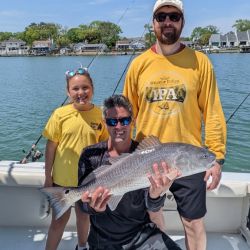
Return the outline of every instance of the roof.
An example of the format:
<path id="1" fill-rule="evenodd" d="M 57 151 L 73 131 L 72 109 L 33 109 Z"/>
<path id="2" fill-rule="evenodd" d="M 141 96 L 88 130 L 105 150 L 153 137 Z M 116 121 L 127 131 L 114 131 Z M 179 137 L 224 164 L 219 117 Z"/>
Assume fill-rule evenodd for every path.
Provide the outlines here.
<path id="1" fill-rule="evenodd" d="M 236 34 L 234 32 L 230 32 L 226 34 L 226 36 L 229 42 L 236 42 L 237 40 Z"/>
<path id="2" fill-rule="evenodd" d="M 243 32 L 237 31 L 236 34 L 237 32 L 237 37 L 239 41 L 248 41 L 249 40 L 247 32 Z"/>

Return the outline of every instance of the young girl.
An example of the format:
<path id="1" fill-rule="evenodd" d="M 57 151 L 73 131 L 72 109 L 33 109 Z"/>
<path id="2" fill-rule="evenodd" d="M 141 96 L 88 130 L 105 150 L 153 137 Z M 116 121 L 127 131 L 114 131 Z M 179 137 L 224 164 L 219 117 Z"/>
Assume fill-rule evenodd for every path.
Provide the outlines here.
<path id="1" fill-rule="evenodd" d="M 43 136 L 48 139 L 45 154 L 45 187 L 57 186 L 72 187 L 77 187 L 78 183 L 78 162 L 80 154 L 83 148 L 87 146 L 108 139 L 108 134 L 103 123 L 101 110 L 91 102 L 94 88 L 92 80 L 87 70 L 83 68 L 66 72 L 67 92 L 71 102 L 67 105 L 56 109 L 51 116 L 43 132 Z M 62 217 L 56 220 L 52 210 L 52 220 L 49 228 L 46 246 L 46 250 L 53 250 L 57 249 L 70 216 L 70 208 Z M 81 211 L 79 206 L 76 202 L 75 206 L 78 241 L 77 250 L 85 249 L 88 235 L 89 223 L 89 219 L 87 215 Z"/>

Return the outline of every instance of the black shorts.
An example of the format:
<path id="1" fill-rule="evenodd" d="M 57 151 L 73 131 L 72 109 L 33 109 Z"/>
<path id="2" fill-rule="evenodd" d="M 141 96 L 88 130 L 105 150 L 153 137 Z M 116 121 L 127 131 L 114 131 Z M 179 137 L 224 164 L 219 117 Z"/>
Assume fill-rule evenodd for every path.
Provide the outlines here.
<path id="1" fill-rule="evenodd" d="M 173 194 L 177 204 L 177 209 L 181 217 L 189 219 L 198 219 L 204 217 L 206 213 L 206 183 L 204 180 L 205 172 L 204 172 L 180 178 L 175 181 L 170 188 L 170 190 Z"/>

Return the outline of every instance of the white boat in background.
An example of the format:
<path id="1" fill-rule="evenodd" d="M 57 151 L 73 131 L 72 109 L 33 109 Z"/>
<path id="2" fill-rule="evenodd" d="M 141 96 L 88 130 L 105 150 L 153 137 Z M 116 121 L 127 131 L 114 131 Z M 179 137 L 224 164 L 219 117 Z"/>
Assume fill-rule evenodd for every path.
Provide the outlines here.
<path id="1" fill-rule="evenodd" d="M 49 204 L 46 198 L 38 189 L 44 184 L 44 162 L 38 162 L 23 164 L 12 161 L 0 161 L 0 249 L 9 250 L 37 250 L 44 249 L 46 239 L 46 235 L 50 221 L 50 213 Z M 224 172 L 220 186 L 216 190 L 207 192 L 207 208 L 208 212 L 205 219 L 206 227 L 208 238 L 208 250 L 245 250 L 250 249 L 250 173 L 234 173 Z M 168 235 L 180 245 L 185 250 L 183 229 L 176 208 L 176 203 L 169 192 L 164 209 L 164 214 Z M 67 250 L 74 249 L 77 241 L 74 214 L 73 212 L 66 229 L 59 247 L 60 250 Z"/>

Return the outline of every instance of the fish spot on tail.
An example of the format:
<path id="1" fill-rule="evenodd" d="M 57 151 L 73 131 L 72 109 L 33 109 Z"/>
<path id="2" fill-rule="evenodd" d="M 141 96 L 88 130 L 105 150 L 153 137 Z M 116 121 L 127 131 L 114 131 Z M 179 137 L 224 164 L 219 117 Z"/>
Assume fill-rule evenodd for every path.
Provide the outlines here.
<path id="1" fill-rule="evenodd" d="M 70 189 L 66 189 L 62 187 L 46 187 L 48 188 L 44 188 L 40 189 L 41 192 L 45 194 L 48 198 L 49 202 L 55 213 L 55 218 L 57 219 L 59 218 L 73 205 L 71 200 L 67 197 L 67 193 L 68 195 L 70 191 Z"/>

